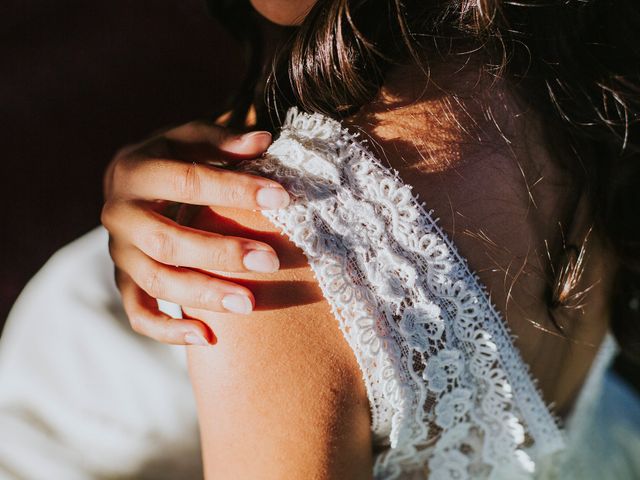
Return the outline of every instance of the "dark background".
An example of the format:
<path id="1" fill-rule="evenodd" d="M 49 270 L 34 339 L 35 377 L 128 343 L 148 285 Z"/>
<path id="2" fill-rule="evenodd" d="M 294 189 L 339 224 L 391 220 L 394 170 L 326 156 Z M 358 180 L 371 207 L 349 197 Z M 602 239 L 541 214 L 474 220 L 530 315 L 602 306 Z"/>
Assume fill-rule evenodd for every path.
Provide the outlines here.
<path id="1" fill-rule="evenodd" d="M 0 9 L 0 191 L 0 329 L 13 302 L 27 281 L 57 249 L 98 224 L 102 197 L 101 178 L 105 167 L 117 149 L 128 143 L 139 141 L 156 129 L 207 115 L 220 106 L 238 79 L 241 68 L 240 52 L 206 11 L 203 0 L 149 0 L 96 2 L 87 0 L 3 0 Z"/>

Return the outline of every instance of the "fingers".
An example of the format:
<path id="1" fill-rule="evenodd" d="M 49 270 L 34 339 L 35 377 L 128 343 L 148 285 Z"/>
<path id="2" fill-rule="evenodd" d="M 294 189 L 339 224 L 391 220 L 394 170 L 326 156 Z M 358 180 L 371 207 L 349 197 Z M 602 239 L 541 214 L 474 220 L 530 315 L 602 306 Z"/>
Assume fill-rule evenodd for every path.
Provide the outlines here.
<path id="1" fill-rule="evenodd" d="M 109 203 L 103 211 L 102 222 L 120 242 L 133 246 L 158 262 L 168 265 L 188 267 L 203 270 L 213 270 L 229 272 L 249 272 L 271 273 L 279 270 L 279 262 L 276 252 L 268 244 L 243 238 L 226 236 L 182 226 L 151 210 L 138 203 L 128 202 Z"/>
<path id="2" fill-rule="evenodd" d="M 206 325 L 198 320 L 178 319 L 172 318 L 158 310 L 156 300 L 138 287 L 131 277 L 122 271 L 118 271 L 116 275 L 117 281 L 123 300 L 123 304 L 133 330 L 140 334 L 144 335 L 164 343 L 179 345 L 198 345 L 203 346 L 213 344 L 215 339 L 212 333 Z"/>
<path id="3" fill-rule="evenodd" d="M 214 151 L 218 151 L 230 154 L 238 158 L 253 158 L 259 156 L 268 148 L 272 141 L 272 135 L 266 131 L 255 131 L 244 134 L 240 134 L 227 128 L 221 127 L 200 121 L 194 121 L 175 128 L 165 133 L 165 137 L 170 141 L 193 144 L 196 143 L 205 143 L 214 148 Z"/>
<path id="4" fill-rule="evenodd" d="M 218 147 L 221 151 L 251 158 L 255 157 L 263 153 L 269 147 L 272 142 L 272 136 L 269 132 L 263 131 L 255 131 L 243 135 L 240 137 L 228 137 L 218 144 Z"/>
<path id="5" fill-rule="evenodd" d="M 288 193 L 275 181 L 249 174 L 235 172 L 197 163 L 188 163 L 167 159 L 146 159 L 140 161 L 134 157 L 124 158 L 114 166 L 113 183 L 130 192 L 128 197 L 149 200 L 165 200 L 195 205 L 219 206 L 252 209 L 274 209 L 286 207 L 290 201 Z"/>
<path id="6" fill-rule="evenodd" d="M 243 135 L 203 122 L 191 122 L 119 151 L 105 174 L 105 203 L 102 216 L 103 222 L 112 235 L 110 243 L 111 256 L 119 270 L 118 279 L 126 309 L 135 330 L 165 343 L 198 344 L 208 342 L 212 334 L 205 325 L 196 320 L 175 320 L 159 311 L 155 299 L 162 299 L 187 307 L 216 312 L 251 313 L 256 302 L 250 289 L 196 270 L 239 272 L 274 272 L 280 267 L 274 249 L 261 242 L 235 237 L 227 237 L 182 226 L 155 212 L 153 206 L 173 202 L 183 204 L 258 209 L 274 209 L 286 207 L 290 201 L 289 195 L 277 182 L 254 175 L 215 168 L 216 164 L 225 166 L 240 159 L 257 157 L 267 149 L 273 139 L 268 132 L 253 132 Z"/>
<path id="7" fill-rule="evenodd" d="M 222 312 L 242 314 L 250 314 L 254 307 L 255 300 L 251 291 L 247 288 L 219 278 L 185 268 L 168 266 L 154 260 L 135 248 L 116 249 L 112 248 L 112 256 L 116 264 L 131 277 L 134 282 L 151 297 L 164 300 L 184 306 L 216 312 Z"/>
<path id="8" fill-rule="evenodd" d="M 290 201 L 288 193 L 276 182 L 259 176 L 217 168 L 212 165 L 232 163 L 239 158 L 254 158 L 262 154 L 271 143 L 271 133 L 264 131 L 256 131 L 241 135 L 233 132 L 229 129 L 198 121 L 194 121 L 170 130 L 131 149 L 122 149 L 116 158 L 107 177 L 114 189 L 106 188 L 108 198 L 163 200 L 196 205 L 220 206 L 253 209 L 274 209 L 286 207 Z M 200 151 L 204 155 L 194 155 L 193 151 Z"/>

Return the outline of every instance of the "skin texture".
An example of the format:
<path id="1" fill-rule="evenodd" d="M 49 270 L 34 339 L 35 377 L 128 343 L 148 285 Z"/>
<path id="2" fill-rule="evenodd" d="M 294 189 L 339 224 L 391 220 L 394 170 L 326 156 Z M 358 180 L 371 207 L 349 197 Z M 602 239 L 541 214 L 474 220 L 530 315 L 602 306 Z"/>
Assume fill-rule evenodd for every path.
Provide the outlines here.
<path id="1" fill-rule="evenodd" d="M 145 179 L 159 167 L 155 160 L 174 156 L 178 145 L 179 160 L 189 163 L 205 137 L 219 155 L 221 135 L 209 127 L 203 138 L 191 129 L 181 132 L 173 149 L 157 152 L 158 144 L 138 146 L 119 155 L 113 169 L 116 188 L 106 187 L 112 206 L 105 211 L 105 223 L 112 225 L 112 255 L 122 269 L 121 290 L 135 329 L 166 342 L 183 343 L 187 332 L 195 332 L 216 346 L 189 348 L 189 365 L 198 404 L 206 478 L 370 478 L 372 457 L 367 398 L 359 369 L 301 252 L 278 233 L 259 213 L 228 207 L 221 194 L 203 197 L 201 185 L 219 192 L 238 184 L 234 174 L 217 179 L 189 175 L 176 178 L 201 178 L 203 182 L 183 182 L 187 203 L 219 206 L 202 208 L 190 228 L 204 236 L 198 254 L 185 263 L 176 256 L 194 246 L 185 241 L 186 227 L 169 237 L 161 234 L 163 248 L 155 252 L 117 227 L 132 220 L 125 212 L 143 203 L 147 216 L 157 195 L 143 194 L 123 178 Z M 590 231 L 589 204 L 557 161 L 565 152 L 548 152 L 538 119 L 499 82 L 481 77 L 471 62 L 442 62 L 451 68 L 434 69 L 429 83 L 415 68 L 401 67 L 392 72 L 378 98 L 346 123 L 369 138 L 374 152 L 414 186 L 414 192 L 435 211 L 443 227 L 480 278 L 516 336 L 516 343 L 546 399 L 561 417 L 569 410 L 606 329 L 608 274 L 602 242 Z M 565 243 L 582 246 L 587 237 L 589 254 L 582 274 L 565 296 L 565 306 L 548 309 L 547 294 L 554 267 L 549 257 L 556 258 Z M 251 316 L 222 313 L 218 296 L 207 306 L 201 277 L 186 279 L 186 275 L 209 273 L 210 292 L 218 292 L 222 285 L 248 295 L 255 310 Z M 272 275 L 249 273 L 238 258 L 249 240 L 277 253 L 281 268 Z M 255 8 L 276 24 L 297 24 L 313 2 L 253 1 Z M 181 290 L 188 321 L 171 321 L 152 310 L 152 297 Z M 233 194 L 234 206 L 252 208 L 256 186 Z M 207 257 L 206 251 L 221 252 L 213 242 L 222 238 L 229 242 L 229 256 Z M 242 155 L 257 156 L 267 144 L 243 150 Z M 175 271 L 170 279 L 163 268 L 173 265 L 192 267 Z M 141 166 L 117 177 L 118 167 Z M 157 191 L 172 183 L 156 181 Z M 140 267 L 150 258 L 155 268 Z M 178 167 L 162 163 L 162 170 Z"/>
<path id="2" fill-rule="evenodd" d="M 434 71 L 430 83 L 412 67 L 395 69 L 378 98 L 349 121 L 349 128 L 365 134 L 379 157 L 410 181 L 419 197 L 435 210 L 441 224 L 489 290 L 493 300 L 518 338 L 517 344 L 547 400 L 561 416 L 568 411 L 605 331 L 607 272 L 603 264 L 604 254 L 595 234 L 589 237 L 589 257 L 576 290 L 591 287 L 585 309 L 561 307 L 554 314 L 565 329 L 561 335 L 551 321 L 545 296 L 550 268 L 545 246 L 556 252 L 564 240 L 580 245 L 589 229 L 588 215 L 573 215 L 587 209 L 570 177 L 558 167 L 556 159 L 545 149 L 538 118 L 519 104 L 504 85 L 484 81 L 471 66 L 465 71 L 452 64 L 450 70 Z M 274 276 L 234 275 L 230 278 L 253 288 L 259 308 L 250 318 L 185 309 L 189 315 L 205 321 L 218 337 L 215 348 L 189 348 L 189 364 L 198 403 L 207 478 L 368 478 L 371 474 L 371 451 L 365 392 L 355 359 L 347 346 L 302 254 L 286 238 L 275 236 L 275 230 L 260 214 L 218 208 L 206 210 L 197 220 L 199 228 L 221 228 L 224 234 L 247 236 L 273 245 L 282 260 L 282 269 Z M 494 121 L 488 121 L 466 90 L 470 86 L 494 111 Z M 235 219 L 227 222 L 217 215 Z"/>
<path id="3" fill-rule="evenodd" d="M 369 407 L 360 371 L 352 352 L 346 343 L 301 251 L 288 241 L 260 213 L 229 209 L 204 209 L 196 220 L 199 228 L 213 228 L 226 234 L 247 236 L 265 241 L 274 247 L 282 262 L 280 271 L 268 276 L 257 274 L 236 274 L 231 277 L 251 287 L 259 307 L 250 317 L 185 309 L 185 313 L 205 321 L 215 333 L 217 344 L 211 348 L 195 347 L 189 349 L 190 373 L 198 404 L 206 479 L 245 478 L 366 479 L 371 477 L 372 465 Z"/>
<path id="4" fill-rule="evenodd" d="M 159 134 L 139 144 L 123 148 L 111 163 L 105 177 L 105 201 L 101 220 L 110 233 L 110 252 L 116 266 L 116 279 L 130 323 L 135 331 L 166 343 L 181 344 L 207 344 L 211 339 L 211 332 L 201 321 L 175 321 L 157 310 L 156 297 L 183 305 L 217 311 L 241 307 L 249 314 L 255 304 L 252 292 L 244 287 L 210 277 L 201 271 L 215 268 L 230 271 L 276 271 L 279 265 L 275 251 L 267 244 L 236 237 L 227 237 L 182 226 L 192 207 L 173 208 L 176 201 L 189 205 L 232 205 L 249 209 L 265 208 L 263 200 L 278 200 L 280 205 L 288 204 L 288 194 L 275 182 L 256 176 L 240 174 L 213 166 L 212 163 L 231 165 L 235 162 L 260 155 L 272 141 L 269 132 L 258 132 L 242 135 L 211 123 L 194 121 Z"/>
<path id="5" fill-rule="evenodd" d="M 368 136 L 375 151 L 413 185 L 415 194 L 436 212 L 440 224 L 487 288 L 492 300 L 516 338 L 516 345 L 536 378 L 545 398 L 561 417 L 568 413 L 607 328 L 609 307 L 607 301 L 613 272 L 603 242 L 591 228 L 589 204 L 572 177 L 559 166 L 561 157 L 571 153 L 548 150 L 540 119 L 511 93 L 509 87 L 493 78 L 484 78 L 473 65 L 473 58 L 464 68 L 465 58 L 458 60 L 452 59 L 433 71 L 431 81 L 426 87 L 422 72 L 412 67 L 398 68 L 392 73 L 379 97 L 351 120 L 352 126 Z M 582 272 L 573 287 L 566 292 L 564 305 L 549 309 L 547 297 L 559 267 L 557 259 L 564 245 L 585 246 L 586 254 Z"/>

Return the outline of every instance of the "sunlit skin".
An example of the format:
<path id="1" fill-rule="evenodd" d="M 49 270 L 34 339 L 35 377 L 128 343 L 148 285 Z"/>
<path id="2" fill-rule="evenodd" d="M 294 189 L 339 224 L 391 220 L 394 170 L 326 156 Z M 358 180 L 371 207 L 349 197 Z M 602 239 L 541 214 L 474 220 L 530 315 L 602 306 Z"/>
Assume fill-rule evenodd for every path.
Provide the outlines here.
<path id="1" fill-rule="evenodd" d="M 605 331 L 607 278 L 601 244 L 595 235 L 590 238 L 590 258 L 584 274 L 582 289 L 592 285 L 587 309 L 567 309 L 560 317 L 567 337 L 557 334 L 549 322 L 545 296 L 547 260 L 545 254 L 545 239 L 557 245 L 559 221 L 564 225 L 587 205 L 576 197 L 570 178 L 557 165 L 554 154 L 548 151 L 540 132 L 540 120 L 534 113 L 521 110 L 504 83 L 478 80 L 478 72 L 472 66 L 463 72 L 455 64 L 432 69 L 432 80 L 450 89 L 425 88 L 419 69 L 399 67 L 390 73 L 378 97 L 345 123 L 368 139 L 376 154 L 413 185 L 415 193 L 435 211 L 442 226 L 486 286 L 513 333 L 519 337 L 516 344 L 548 402 L 553 402 L 559 415 L 567 414 Z M 207 478 L 370 478 L 372 461 L 366 393 L 355 357 L 342 337 L 328 303 L 324 300 L 302 253 L 258 212 L 216 208 L 201 212 L 195 226 L 230 235 L 246 236 L 272 244 L 282 262 L 280 271 L 272 275 L 216 273 L 250 287 L 255 292 L 257 308 L 249 317 L 185 309 L 186 313 L 207 323 L 218 339 L 214 348 L 189 348 L 190 371 L 198 403 Z M 563 230 L 568 243 L 580 243 L 589 218 Z M 481 99 L 493 112 L 498 126 L 484 117 L 474 100 Z M 512 141 L 507 148 L 500 134 L 505 132 Z M 453 102 L 454 95 L 471 101 Z"/>
<path id="2" fill-rule="evenodd" d="M 370 140 L 375 153 L 413 185 L 416 194 L 437 212 L 441 225 L 479 276 L 518 340 L 516 344 L 548 402 L 553 402 L 559 415 L 567 414 L 605 331 L 607 274 L 601 263 L 604 257 L 595 234 L 590 241 L 592 259 L 585 269 L 583 289 L 593 285 L 587 310 L 567 310 L 560 318 L 566 329 L 566 337 L 551 331 L 544 294 L 549 266 L 545 249 L 547 239 L 557 248 L 558 225 L 588 206 L 575 193 L 571 180 L 557 165 L 554 158 L 562 153 L 547 151 L 537 115 L 520 109 L 503 82 L 481 80 L 472 60 L 466 69 L 448 63 L 432 70 L 432 81 L 448 88 L 425 88 L 425 79 L 415 67 L 398 67 L 391 71 L 379 96 L 344 123 Z M 370 479 L 373 459 L 368 400 L 359 367 L 302 253 L 258 212 L 232 208 L 213 207 L 202 209 L 191 226 L 221 234 L 250 238 L 270 245 L 280 257 L 280 271 L 271 274 L 211 272 L 214 276 L 228 279 L 252 290 L 257 308 L 250 316 L 184 308 L 185 315 L 204 321 L 215 335 L 213 348 L 189 348 L 189 367 L 198 405 L 206 478 L 263 478 Z M 276 25 L 295 25 L 301 22 L 315 1 L 251 0 L 255 9 Z M 567 242 L 579 244 L 588 223 L 588 218 L 562 230 Z M 493 112 L 491 122 L 484 116 L 479 101 Z M 507 148 L 502 135 L 511 139 Z"/>

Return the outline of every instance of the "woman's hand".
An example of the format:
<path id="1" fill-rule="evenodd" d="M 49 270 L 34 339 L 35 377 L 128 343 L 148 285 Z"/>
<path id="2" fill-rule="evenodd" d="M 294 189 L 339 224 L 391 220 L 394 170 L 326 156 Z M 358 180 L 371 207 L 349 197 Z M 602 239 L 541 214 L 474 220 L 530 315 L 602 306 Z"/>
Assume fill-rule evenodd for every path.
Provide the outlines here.
<path id="1" fill-rule="evenodd" d="M 230 272 L 273 272 L 279 269 L 279 260 L 273 248 L 262 242 L 203 231 L 181 225 L 180 218 L 187 210 L 177 204 L 238 207 L 249 209 L 271 209 L 285 207 L 289 202 L 289 195 L 278 183 L 262 177 L 230 171 L 215 166 L 231 166 L 237 161 L 261 155 L 272 142 L 269 132 L 253 132 L 241 135 L 223 127 L 197 121 L 169 130 L 142 143 L 124 148 L 113 159 L 105 175 L 105 201 L 101 220 L 110 233 L 110 252 L 116 266 L 116 279 L 130 323 L 135 331 L 165 343 L 178 344 L 208 344 L 213 336 L 207 326 L 196 319 L 173 319 L 158 310 L 156 299 L 162 299 L 184 306 L 213 311 L 249 314 L 256 304 L 252 292 L 247 288 L 211 275 L 210 270 Z M 171 208 L 178 213 L 174 221 L 165 214 Z"/>

